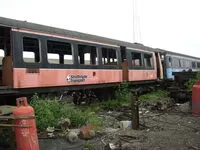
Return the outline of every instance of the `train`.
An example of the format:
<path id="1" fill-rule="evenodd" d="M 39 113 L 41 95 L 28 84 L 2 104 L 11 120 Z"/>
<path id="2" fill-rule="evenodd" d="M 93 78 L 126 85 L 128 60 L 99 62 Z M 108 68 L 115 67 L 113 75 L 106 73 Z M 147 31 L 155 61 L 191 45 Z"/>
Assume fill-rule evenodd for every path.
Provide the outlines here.
<path id="1" fill-rule="evenodd" d="M 42 92 L 69 91 L 88 90 L 114 86 L 123 82 L 142 83 L 154 82 L 158 80 L 173 79 L 172 72 L 189 71 L 200 71 L 200 58 L 180 54 L 161 49 L 149 47 L 139 43 L 131 43 L 107 38 L 58 28 L 22 21 L 0 17 L 0 91 L 0 95 L 21 94 Z"/>
<path id="2" fill-rule="evenodd" d="M 200 58 L 196 57 L 194 57 L 178 53 L 168 51 L 160 49 L 157 49 L 155 50 L 163 54 L 164 54 L 164 64 L 165 62 L 164 69 L 165 79 L 174 79 L 174 77 L 173 73 L 180 72 L 199 72 L 200 70 Z"/>

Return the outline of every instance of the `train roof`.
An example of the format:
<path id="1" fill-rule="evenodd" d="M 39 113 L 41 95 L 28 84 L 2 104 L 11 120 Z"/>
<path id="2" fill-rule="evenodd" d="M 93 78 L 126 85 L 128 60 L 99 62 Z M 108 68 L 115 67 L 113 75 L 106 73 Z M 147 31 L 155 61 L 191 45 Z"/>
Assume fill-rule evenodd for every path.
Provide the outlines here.
<path id="1" fill-rule="evenodd" d="M 179 56 L 185 57 L 193 59 L 197 59 L 200 60 L 200 58 L 192 56 L 179 53 L 169 51 L 157 48 L 156 47 L 155 51 L 166 54 L 169 54 Z"/>
<path id="2" fill-rule="evenodd" d="M 25 21 L 20 21 L 18 20 L 1 17 L 0 18 L 0 26 L 10 27 L 13 28 L 30 30 L 42 32 L 52 34 L 62 35 L 71 37 L 72 38 L 78 38 L 92 41 L 99 42 L 116 45 L 120 46 L 124 46 L 132 48 L 145 50 L 153 52 L 159 52 L 167 54 L 173 54 L 179 56 L 187 57 L 195 59 L 200 59 L 200 58 L 186 55 L 161 49 L 157 48 L 152 48 L 139 43 L 133 43 L 117 40 L 99 36 L 83 33 L 75 31 L 68 30 L 49 26 L 32 23 Z"/>
<path id="3" fill-rule="evenodd" d="M 156 51 L 152 48 L 139 43 L 133 43 L 117 40 L 103 37 L 89 34 L 83 33 L 80 32 L 63 29 L 52 27 L 44 25 L 36 24 L 37 23 L 32 23 L 25 21 L 20 21 L 18 20 L 1 17 L 0 18 L 0 26 L 2 26 L 14 28 L 30 30 L 43 32 L 53 34 L 68 36 L 73 38 L 77 38 L 94 41 L 97 42 L 101 42 L 120 46 L 124 46 L 132 48 L 140 49 L 149 51 L 153 52 L 154 51 Z"/>

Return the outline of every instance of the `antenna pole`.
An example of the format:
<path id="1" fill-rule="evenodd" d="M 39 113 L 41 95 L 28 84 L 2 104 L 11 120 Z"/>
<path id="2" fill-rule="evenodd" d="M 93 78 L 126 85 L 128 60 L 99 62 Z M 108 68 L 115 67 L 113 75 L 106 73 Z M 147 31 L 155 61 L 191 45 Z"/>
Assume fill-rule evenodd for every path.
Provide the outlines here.
<path id="1" fill-rule="evenodd" d="M 134 24 L 135 22 L 134 18 L 135 18 L 134 12 L 134 8 L 135 4 L 134 6 L 134 0 L 132 0 L 133 4 L 133 44 L 135 41 L 135 34 L 134 30 L 135 26 Z"/>

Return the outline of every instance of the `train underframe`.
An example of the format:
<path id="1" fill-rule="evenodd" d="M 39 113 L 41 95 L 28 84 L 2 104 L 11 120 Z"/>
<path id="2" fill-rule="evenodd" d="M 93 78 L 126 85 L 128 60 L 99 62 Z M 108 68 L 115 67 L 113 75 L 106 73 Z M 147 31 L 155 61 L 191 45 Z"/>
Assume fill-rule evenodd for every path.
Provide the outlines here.
<path id="1" fill-rule="evenodd" d="M 88 105 L 95 102 L 99 102 L 103 100 L 114 99 L 116 98 L 116 91 L 118 87 L 119 87 L 121 83 L 113 83 L 111 84 L 92 85 L 76 86 L 55 87 L 30 88 L 18 89 L 7 88 L 9 87 L 0 88 L 0 95 L 1 99 L 0 104 L 3 105 L 15 105 L 15 99 L 19 97 L 22 97 L 26 96 L 30 100 L 32 96 L 36 93 L 39 95 L 42 95 L 46 97 L 58 97 L 59 100 L 62 101 L 68 100 L 73 102 L 76 105 L 86 104 Z M 134 90 L 139 89 L 139 93 L 149 92 L 150 91 L 155 89 L 158 84 L 157 80 L 151 80 L 153 81 L 131 82 L 130 83 L 130 89 Z"/>

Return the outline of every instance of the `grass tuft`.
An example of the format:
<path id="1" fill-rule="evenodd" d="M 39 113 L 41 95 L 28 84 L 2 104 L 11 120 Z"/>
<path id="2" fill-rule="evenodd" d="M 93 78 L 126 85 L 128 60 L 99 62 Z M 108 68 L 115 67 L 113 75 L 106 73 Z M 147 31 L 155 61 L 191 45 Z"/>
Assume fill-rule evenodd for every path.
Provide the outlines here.
<path id="1" fill-rule="evenodd" d="M 142 95 L 139 97 L 139 100 L 142 101 L 153 101 L 160 100 L 164 98 L 168 97 L 168 93 L 166 91 L 160 90 L 158 90 L 156 91 Z"/>

